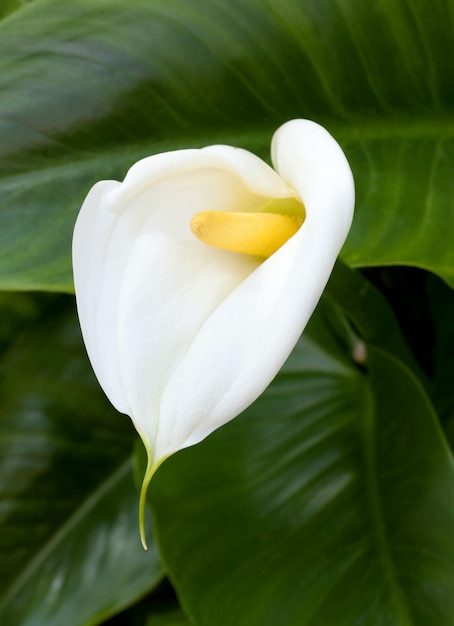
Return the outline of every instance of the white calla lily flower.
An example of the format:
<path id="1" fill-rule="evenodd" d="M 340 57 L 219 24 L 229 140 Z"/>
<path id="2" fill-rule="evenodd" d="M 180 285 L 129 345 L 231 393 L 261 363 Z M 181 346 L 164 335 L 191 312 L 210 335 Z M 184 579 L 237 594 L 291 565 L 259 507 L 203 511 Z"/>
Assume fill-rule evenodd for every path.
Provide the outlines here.
<path id="1" fill-rule="evenodd" d="M 78 216 L 73 239 L 74 280 L 79 318 L 89 358 L 100 384 L 115 408 L 131 417 L 147 449 L 149 462 L 141 498 L 141 530 L 143 539 L 143 512 L 147 485 L 157 466 L 172 453 L 197 443 L 245 409 L 263 392 L 291 352 L 320 298 L 351 225 L 354 203 L 354 185 L 351 170 L 341 148 L 324 128 L 308 120 L 292 120 L 277 130 L 272 141 L 272 159 L 275 170 L 246 150 L 221 145 L 163 153 L 143 159 L 131 167 L 123 182 L 101 181 L 91 189 Z"/>

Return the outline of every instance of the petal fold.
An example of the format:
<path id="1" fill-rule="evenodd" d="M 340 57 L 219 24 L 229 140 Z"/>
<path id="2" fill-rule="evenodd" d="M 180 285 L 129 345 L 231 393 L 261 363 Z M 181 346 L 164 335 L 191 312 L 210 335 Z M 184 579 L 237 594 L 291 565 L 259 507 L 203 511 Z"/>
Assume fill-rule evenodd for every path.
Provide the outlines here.
<path id="1" fill-rule="evenodd" d="M 354 187 L 351 171 L 341 148 L 324 128 L 307 120 L 292 120 L 275 132 L 271 147 L 274 169 L 246 150 L 222 145 L 155 155 L 139 161 L 128 172 L 123 182 L 105 181 L 94 186 L 83 205 L 75 227 L 73 243 L 74 280 L 80 322 L 89 357 L 101 386 L 116 408 L 131 417 L 153 458 L 148 475 L 169 454 L 198 442 L 237 415 L 262 393 L 288 356 L 318 302 L 349 229 L 353 215 Z M 211 211 L 258 213 L 277 200 L 288 198 L 301 203 L 304 222 L 290 238 L 266 260 L 257 256 L 218 249 L 199 241 L 190 230 L 192 216 Z"/>

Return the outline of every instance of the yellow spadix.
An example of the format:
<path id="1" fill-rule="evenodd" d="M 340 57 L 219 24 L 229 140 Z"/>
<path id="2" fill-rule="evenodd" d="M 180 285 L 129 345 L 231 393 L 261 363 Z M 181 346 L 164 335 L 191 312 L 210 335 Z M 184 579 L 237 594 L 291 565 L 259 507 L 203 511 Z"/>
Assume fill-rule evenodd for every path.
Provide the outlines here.
<path id="1" fill-rule="evenodd" d="M 190 223 L 193 234 L 201 241 L 211 246 L 239 253 L 261 256 L 267 258 L 275 252 L 291 237 L 295 234 L 303 222 L 305 218 L 299 215 L 290 216 L 278 213 L 266 212 L 235 212 L 208 211 L 195 214 Z"/>

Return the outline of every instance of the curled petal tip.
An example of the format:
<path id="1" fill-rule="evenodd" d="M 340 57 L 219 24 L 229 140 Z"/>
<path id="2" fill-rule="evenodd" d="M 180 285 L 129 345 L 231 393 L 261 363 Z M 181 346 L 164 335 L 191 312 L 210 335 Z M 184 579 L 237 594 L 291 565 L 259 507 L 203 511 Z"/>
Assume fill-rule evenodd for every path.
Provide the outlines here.
<path id="1" fill-rule="evenodd" d="M 293 187 L 302 198 L 311 216 L 317 217 L 316 211 L 336 213 L 337 219 L 336 228 L 342 227 L 344 239 L 346 237 L 352 221 L 355 201 L 355 191 L 352 171 L 343 150 L 330 133 L 317 122 L 296 119 L 283 124 L 275 133 L 272 140 L 272 159 L 275 169 L 289 185 Z"/>

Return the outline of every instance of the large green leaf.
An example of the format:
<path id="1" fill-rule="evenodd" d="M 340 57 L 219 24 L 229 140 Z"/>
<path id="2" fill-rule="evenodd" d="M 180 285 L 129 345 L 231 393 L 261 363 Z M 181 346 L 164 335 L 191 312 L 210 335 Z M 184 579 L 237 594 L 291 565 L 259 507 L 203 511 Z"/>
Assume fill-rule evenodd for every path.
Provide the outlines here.
<path id="1" fill-rule="evenodd" d="M 150 615 L 147 621 L 146 626 L 190 626 L 190 624 L 186 617 L 182 611 L 178 609 L 174 609 L 172 610 L 164 611 Z"/>
<path id="2" fill-rule="evenodd" d="M 17 289 L 38 288 L 71 290 L 70 243 L 74 218 L 87 190 L 99 178 L 122 177 L 136 158 L 167 149 L 224 141 L 250 148 L 267 157 L 270 136 L 279 123 L 293 117 L 309 117 L 321 122 L 340 140 L 352 163 L 358 189 L 358 212 L 343 255 L 353 265 L 413 264 L 430 269 L 454 284 L 454 184 L 451 173 L 454 152 L 453 129 L 453 30 L 454 0 L 413 3 L 391 0 L 377 2 L 326 0 L 321 1 L 207 0 L 96 0 L 37 0 L 0 23 L 0 287 Z"/>
<path id="3" fill-rule="evenodd" d="M 22 6 L 26 0 L 1 0 L 0 5 L 0 19 L 2 19 Z"/>
<path id="4" fill-rule="evenodd" d="M 72 301 L 66 302 L 53 298 L 53 310 L 47 307 L 44 319 L 21 331 L 14 342 L 10 342 L 0 365 L 0 624 L 19 626 L 63 626 L 85 626 L 99 623 L 106 615 L 113 614 L 145 593 L 162 577 L 162 569 L 154 544 L 148 554 L 143 553 L 138 535 L 137 512 L 138 495 L 134 485 L 130 458 L 135 438 L 129 419 L 114 412 L 103 395 L 91 372 L 81 341 Z"/>
<path id="5" fill-rule="evenodd" d="M 428 288 L 432 312 L 435 322 L 435 338 L 433 354 L 433 372 L 432 395 L 451 444 L 454 450 L 454 390 L 453 386 L 454 356 L 452 348 L 454 344 L 454 327 L 453 322 L 454 300 L 454 292 L 445 285 L 438 279 L 433 276 Z"/>
<path id="6" fill-rule="evenodd" d="M 341 318 L 324 302 L 285 366 L 266 392 L 245 413 L 197 447 L 182 452 L 165 462 L 152 482 L 150 496 L 161 550 L 184 606 L 199 626 L 270 626 L 278 624 L 301 626 L 452 626 L 454 611 L 454 543 L 452 539 L 454 466 L 431 406 L 415 376 L 391 356 L 371 346 L 359 369 L 349 357 L 355 345 Z"/>

